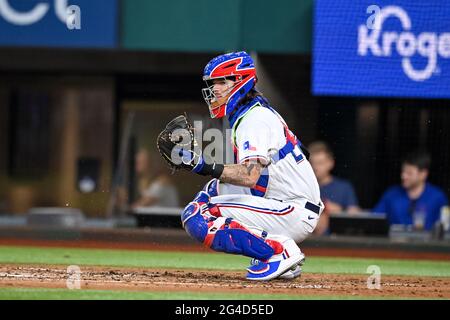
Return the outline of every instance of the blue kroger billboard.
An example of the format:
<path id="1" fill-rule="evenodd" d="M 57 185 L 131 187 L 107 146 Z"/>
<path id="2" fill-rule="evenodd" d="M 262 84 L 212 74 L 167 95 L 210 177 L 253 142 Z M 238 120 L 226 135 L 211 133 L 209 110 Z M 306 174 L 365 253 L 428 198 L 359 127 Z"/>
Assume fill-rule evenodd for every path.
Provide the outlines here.
<path id="1" fill-rule="evenodd" d="M 111 48 L 117 46 L 117 0 L 0 0 L 0 46 L 77 47 L 96 47 Z"/>
<path id="2" fill-rule="evenodd" d="M 450 0 L 389 0 L 358 0 L 316 0 L 314 29 L 313 74 L 313 93 L 317 95 L 387 96 L 403 97 L 450 98 Z"/>

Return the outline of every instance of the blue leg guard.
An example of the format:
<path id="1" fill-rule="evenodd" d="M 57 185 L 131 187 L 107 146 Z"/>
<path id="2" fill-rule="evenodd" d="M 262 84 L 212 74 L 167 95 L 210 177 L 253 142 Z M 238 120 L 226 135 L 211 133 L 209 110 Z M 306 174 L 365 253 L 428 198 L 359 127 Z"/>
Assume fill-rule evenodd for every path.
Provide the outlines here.
<path id="1" fill-rule="evenodd" d="M 274 253 L 274 249 L 261 239 L 245 230 L 237 229 L 218 230 L 212 244 L 211 248 L 216 251 L 234 254 L 240 254 L 260 260 L 268 260 Z"/>
<path id="2" fill-rule="evenodd" d="M 192 202 L 187 205 L 182 213 L 181 218 L 183 227 L 190 236 L 198 241 L 203 242 L 208 232 L 208 226 L 204 216 L 201 213 L 201 209 L 200 205 L 196 202 Z"/>
<path id="3" fill-rule="evenodd" d="M 260 260 L 266 260 L 273 256 L 275 252 L 274 248 L 266 242 L 263 237 L 268 233 L 264 232 L 262 237 L 254 234 L 244 226 L 238 222 L 230 218 L 220 217 L 218 218 L 202 215 L 202 204 L 209 202 L 209 196 L 206 192 L 202 191 L 197 194 L 195 201 L 188 204 L 183 211 L 181 217 L 183 227 L 190 236 L 200 242 L 216 251 L 234 254 L 239 254 Z"/>

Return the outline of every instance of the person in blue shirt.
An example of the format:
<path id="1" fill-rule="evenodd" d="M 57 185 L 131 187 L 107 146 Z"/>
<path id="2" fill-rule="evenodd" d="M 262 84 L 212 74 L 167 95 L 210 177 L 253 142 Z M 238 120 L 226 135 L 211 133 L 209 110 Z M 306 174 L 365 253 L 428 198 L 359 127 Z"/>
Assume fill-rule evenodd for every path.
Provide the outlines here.
<path id="1" fill-rule="evenodd" d="M 315 232 L 317 234 L 325 234 L 328 232 L 329 218 L 330 213 L 336 214 L 344 211 L 350 214 L 355 214 L 359 212 L 358 200 L 353 187 L 349 181 L 336 177 L 331 173 L 335 165 L 334 154 L 328 145 L 324 142 L 320 141 L 316 141 L 307 146 L 310 153 L 310 162 L 312 166 L 319 183 L 321 198 L 325 206 L 324 212 L 322 214 Z"/>
<path id="2" fill-rule="evenodd" d="M 439 188 L 427 182 L 431 162 L 431 158 L 426 152 L 416 152 L 408 155 L 402 162 L 401 175 L 401 186 L 394 186 L 389 188 L 383 195 L 372 211 L 375 213 L 385 213 L 390 224 L 412 225 L 416 229 L 431 230 L 436 222 L 440 217 L 441 207 L 448 205 L 448 199 L 444 192 Z"/>

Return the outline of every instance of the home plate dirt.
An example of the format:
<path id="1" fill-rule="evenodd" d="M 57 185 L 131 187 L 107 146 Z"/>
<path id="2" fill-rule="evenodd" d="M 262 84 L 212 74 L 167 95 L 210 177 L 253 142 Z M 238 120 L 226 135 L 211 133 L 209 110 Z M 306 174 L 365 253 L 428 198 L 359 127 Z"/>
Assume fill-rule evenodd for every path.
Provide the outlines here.
<path id="1" fill-rule="evenodd" d="M 426 298 L 450 298 L 450 278 L 398 276 L 382 276 L 380 290 L 367 288 L 367 275 L 327 274 L 312 274 L 304 273 L 301 277 L 294 280 L 276 280 L 268 282 L 253 282 L 245 280 L 245 272 L 192 270 L 125 268 L 88 266 L 90 267 L 81 267 L 81 289 L 113 290 L 128 291 L 181 291 L 227 293 L 282 294 L 304 296 L 344 296 L 355 297 L 362 296 Z M 0 287 L 19 287 L 42 288 L 66 288 L 68 279 L 67 266 L 29 265 L 0 265 Z"/>

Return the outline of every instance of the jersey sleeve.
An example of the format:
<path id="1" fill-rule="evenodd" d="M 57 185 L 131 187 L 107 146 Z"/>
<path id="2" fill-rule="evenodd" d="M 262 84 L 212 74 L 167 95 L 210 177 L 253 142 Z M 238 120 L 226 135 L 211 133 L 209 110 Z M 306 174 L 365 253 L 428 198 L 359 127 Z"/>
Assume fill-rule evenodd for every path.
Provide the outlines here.
<path id="1" fill-rule="evenodd" d="M 259 159 L 264 164 L 268 163 L 268 150 L 274 147 L 272 142 L 270 126 L 266 122 L 252 121 L 248 121 L 241 124 L 236 133 L 237 160 L 238 163 L 242 163 L 247 160 L 254 160 Z"/>

